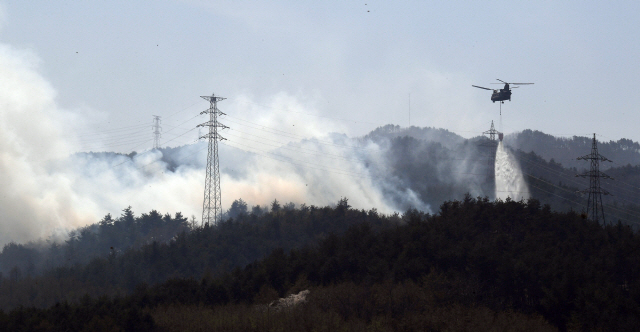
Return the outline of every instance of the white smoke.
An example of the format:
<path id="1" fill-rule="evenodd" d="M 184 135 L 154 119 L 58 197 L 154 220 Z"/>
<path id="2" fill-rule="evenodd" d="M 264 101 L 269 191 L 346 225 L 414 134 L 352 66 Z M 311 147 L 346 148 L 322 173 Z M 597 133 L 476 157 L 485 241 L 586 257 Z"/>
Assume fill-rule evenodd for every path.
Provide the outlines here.
<path id="1" fill-rule="evenodd" d="M 0 219 L 0 245 L 10 241 L 23 241 L 51 234 L 57 229 L 81 225 L 96 219 L 90 206 L 92 202 L 81 196 L 74 191 L 68 178 L 54 171 L 55 161 L 68 156 L 74 149 L 73 142 L 62 138 L 64 133 L 74 131 L 74 125 L 79 123 L 77 117 L 58 108 L 55 103 L 55 91 L 37 72 L 38 59 L 32 53 L 15 49 L 9 46 L 0 44 Z"/>
<path id="2" fill-rule="evenodd" d="M 515 200 L 525 199 L 529 198 L 529 191 L 518 164 L 514 158 L 504 146 L 502 142 L 499 142 L 497 149 L 495 160 L 495 176 L 496 198 L 504 200 L 508 197 Z"/>
<path id="3" fill-rule="evenodd" d="M 172 171 L 168 169 L 167 164 L 161 160 L 163 156 L 161 151 L 151 150 L 136 155 L 132 158 L 120 155 L 108 155 L 82 154 L 76 155 L 68 160 L 67 169 L 74 170 L 64 174 L 69 180 L 74 191 L 91 201 L 95 215 L 94 223 L 107 213 L 116 214 L 129 205 L 135 212 L 144 213 L 154 209 L 159 211 L 172 213 L 181 212 L 186 215 L 195 214 L 196 208 L 202 204 L 202 191 L 197 189 L 203 186 L 203 175 L 202 170 L 188 165 L 184 165 Z"/>
<path id="4" fill-rule="evenodd" d="M 149 151 L 130 158 L 115 154 L 74 154 L 79 149 L 73 136 L 84 123 L 80 114 L 61 109 L 55 102 L 56 92 L 38 72 L 38 58 L 31 52 L 18 50 L 6 45 L 0 45 L 0 246 L 10 242 L 24 242 L 48 237 L 55 234 L 64 235 L 69 230 L 99 221 L 107 213 L 119 215 L 120 211 L 130 205 L 139 213 L 156 209 L 160 211 L 194 213 L 202 203 L 202 168 L 183 166 L 170 173 L 159 151 Z"/>
<path id="5" fill-rule="evenodd" d="M 228 139 L 221 147 L 221 184 L 223 193 L 231 199 L 241 198 L 251 204 L 267 205 L 275 199 L 287 203 L 325 205 L 336 203 L 341 197 L 346 197 L 353 208 L 364 209 L 377 208 L 381 213 L 392 213 L 409 205 L 429 212 L 429 207 L 419 200 L 416 194 L 407 188 L 396 195 L 405 198 L 401 205 L 394 203 L 383 193 L 400 190 L 390 182 L 387 161 L 383 156 L 388 147 L 379 145 L 371 141 L 359 142 L 336 132 L 347 131 L 342 124 L 321 116 L 313 106 L 322 98 L 318 96 L 308 97 L 280 93 L 263 103 L 256 103 L 248 96 L 238 96 L 234 112 L 220 120 L 231 128 L 222 135 Z M 232 202 L 226 201 L 223 205 L 229 206 Z"/>
<path id="6" fill-rule="evenodd" d="M 24 242 L 41 238 L 99 221 L 107 212 L 117 216 L 128 205 L 138 214 L 155 209 L 163 213 L 181 212 L 187 216 L 201 214 L 207 149 L 205 141 L 176 149 L 150 150 L 131 157 L 113 153 L 80 153 L 73 135 L 83 123 L 82 116 L 57 107 L 55 90 L 38 72 L 38 58 L 31 53 L 0 44 L 0 246 L 11 241 Z M 313 121 L 299 120 L 301 114 L 314 115 L 316 111 L 298 98 L 284 93 L 267 102 L 272 111 L 257 108 L 250 102 L 225 119 L 232 129 L 225 132 L 229 140 L 220 145 L 221 184 L 223 195 L 222 209 L 227 209 L 235 199 L 241 198 L 252 205 L 267 205 L 274 200 L 321 206 L 334 203 L 344 196 L 354 208 L 375 209 L 390 214 L 400 207 L 385 197 L 384 191 L 399 191 L 398 187 L 384 179 L 387 167 L 383 157 L 384 148 L 372 142 L 358 144 L 344 135 L 328 134 L 326 127 L 338 131 L 342 128 L 321 117 L 315 117 Z M 429 211 L 412 190 L 400 190 L 395 196 L 406 197 L 404 204 Z"/>
<path id="7" fill-rule="evenodd" d="M 370 141 L 360 145 L 344 135 L 327 135 L 321 138 L 298 141 L 266 152 L 261 150 L 252 155 L 252 160 L 242 165 L 236 164 L 234 171 L 238 171 L 243 176 L 234 176 L 229 169 L 222 169 L 222 189 L 227 197 L 242 198 L 249 203 L 262 205 L 270 203 L 275 197 L 282 202 L 292 202 L 298 204 L 330 205 L 337 202 L 340 197 L 346 197 L 353 208 L 364 209 L 375 208 L 384 213 L 391 213 L 402 208 L 392 203 L 383 193 L 387 191 L 394 191 L 397 195 L 405 198 L 404 206 L 410 206 L 429 211 L 429 207 L 420 201 L 410 189 L 398 190 L 388 177 L 386 162 L 382 157 L 385 149 Z M 230 142 L 228 146 L 233 146 L 234 142 Z"/>

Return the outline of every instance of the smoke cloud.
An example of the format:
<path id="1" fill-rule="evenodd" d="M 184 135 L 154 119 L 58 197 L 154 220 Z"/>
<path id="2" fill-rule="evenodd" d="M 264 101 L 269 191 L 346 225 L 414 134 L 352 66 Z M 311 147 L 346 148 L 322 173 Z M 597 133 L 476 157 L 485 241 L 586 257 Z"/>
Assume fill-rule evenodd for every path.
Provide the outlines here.
<path id="1" fill-rule="evenodd" d="M 38 58 L 30 52 L 18 50 L 6 45 L 0 45 L 0 188 L 0 244 L 33 240 L 99 221 L 107 213 L 117 214 L 128 205 L 138 212 L 147 212 L 153 209 L 171 213 L 179 211 L 186 215 L 200 216 L 206 157 L 206 143 L 202 142 L 178 148 L 146 151 L 132 157 L 114 153 L 74 153 L 79 149 L 75 138 L 68 136 L 84 124 L 81 115 L 57 107 L 55 90 L 38 72 Z M 360 208 L 376 208 L 382 212 L 392 212 L 396 207 L 385 201 L 374 174 L 365 164 L 375 159 L 381 148 L 373 143 L 358 147 L 344 135 L 323 135 L 323 127 L 328 128 L 329 120 L 294 121 L 291 112 L 313 113 L 314 109 L 304 109 L 297 98 L 281 93 L 269 102 L 270 107 L 290 111 L 251 116 L 252 121 L 244 125 L 271 127 L 298 127 L 286 134 L 276 135 L 270 146 L 255 144 L 256 139 L 265 143 L 264 138 L 251 134 L 251 129 L 237 125 L 230 131 L 227 145 L 220 144 L 221 170 L 221 184 L 224 195 L 222 208 L 227 208 L 235 198 L 242 198 L 250 204 L 268 205 L 273 199 L 288 202 L 323 205 L 337 202 L 340 197 L 348 197 L 352 206 Z M 247 106 L 244 113 L 261 113 L 255 107 Z"/>
<path id="2" fill-rule="evenodd" d="M 57 229 L 81 225 L 94 220 L 95 216 L 91 208 L 91 202 L 74 191 L 68 178 L 55 171 L 55 164 L 74 150 L 74 142 L 62 138 L 64 132 L 72 132 L 79 121 L 72 113 L 57 109 L 55 102 L 55 91 L 37 72 L 38 59 L 34 54 L 0 44 L 0 217 L 0 243 L 5 243 L 11 240 L 22 241 L 51 234 Z"/>
<path id="3" fill-rule="evenodd" d="M 0 47 L 0 155 L 0 245 L 13 241 L 22 242 L 44 238 L 99 221 L 108 213 L 118 216 L 122 210 L 130 205 L 135 213 L 143 213 L 154 209 L 162 213 L 180 212 L 186 216 L 201 216 L 208 143 L 203 141 L 178 147 L 147 151 L 126 155 L 111 152 L 95 153 L 79 153 L 79 140 L 71 135 L 87 122 L 80 112 L 64 110 L 57 106 L 55 89 L 38 73 L 38 59 L 32 53 L 16 50 L 5 45 Z M 235 199 L 241 198 L 250 205 L 267 206 L 276 198 L 279 202 L 322 206 L 334 204 L 345 196 L 353 208 L 368 210 L 374 208 L 383 213 L 402 212 L 410 207 L 432 212 L 425 198 L 426 185 L 414 182 L 398 168 L 404 158 L 438 163 L 438 158 L 448 158 L 448 164 L 442 164 L 430 170 L 413 167 L 412 172 L 436 172 L 442 180 L 442 185 L 455 184 L 455 189 L 482 194 L 481 186 L 468 179 L 475 166 L 458 158 L 464 151 L 453 152 L 452 156 L 410 155 L 392 154 L 391 139 L 351 138 L 338 132 L 346 132 L 339 122 L 320 116 L 313 105 L 323 98 L 300 96 L 281 93 L 257 105 L 250 96 L 234 97 L 233 112 L 223 109 L 228 115 L 220 120 L 231 128 L 222 133 L 228 140 L 220 142 L 219 151 L 223 210 L 227 210 Z M 446 144 L 456 146 L 465 139 L 459 138 Z M 444 148 L 439 143 L 431 147 Z"/>

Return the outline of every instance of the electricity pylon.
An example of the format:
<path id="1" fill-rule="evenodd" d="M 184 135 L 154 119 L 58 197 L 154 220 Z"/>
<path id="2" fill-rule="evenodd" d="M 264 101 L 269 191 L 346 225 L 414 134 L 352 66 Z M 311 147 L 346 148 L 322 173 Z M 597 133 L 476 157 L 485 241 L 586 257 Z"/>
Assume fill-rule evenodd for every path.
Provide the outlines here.
<path id="1" fill-rule="evenodd" d="M 159 149 L 159 140 L 161 136 L 161 129 L 160 125 L 161 121 L 161 117 L 159 116 L 153 115 L 154 119 L 153 120 L 153 125 L 152 127 L 154 135 L 154 149 Z"/>
<path id="2" fill-rule="evenodd" d="M 487 162 L 487 176 L 486 181 L 483 182 L 483 185 L 486 184 L 490 186 L 489 188 L 484 187 L 482 191 L 491 192 L 495 192 L 495 158 L 499 142 L 496 138 L 497 135 L 501 142 L 503 134 L 496 130 L 492 120 L 491 125 L 489 130 L 482 133 L 486 138 L 488 135 L 488 140 L 484 139 L 477 145 L 481 147 L 488 148 L 487 152 L 481 152 L 488 157 Z"/>
<path id="3" fill-rule="evenodd" d="M 489 140 L 490 141 L 481 143 L 480 146 L 483 146 L 494 147 L 498 145 L 498 141 L 496 140 L 496 136 L 497 134 L 500 141 L 502 140 L 502 133 L 497 131 L 494 126 L 494 124 L 492 120 L 490 130 L 483 132 L 483 135 L 488 135 Z"/>
<path id="4" fill-rule="evenodd" d="M 218 128 L 222 129 L 229 128 L 218 122 L 218 116 L 226 114 L 217 109 L 217 102 L 227 98 L 218 97 L 213 94 L 210 96 L 200 96 L 204 99 L 210 101 L 210 108 L 199 114 L 209 114 L 209 121 L 196 126 L 199 127 L 209 127 L 208 134 L 202 136 L 199 138 L 208 138 L 208 152 L 206 172 L 204 196 L 202 224 L 216 225 L 222 218 L 221 202 L 220 176 L 219 172 L 218 141 L 225 140 L 218 132 Z"/>
<path id="5" fill-rule="evenodd" d="M 604 225 L 606 223 L 602 201 L 602 195 L 609 195 L 610 193 L 600 187 L 600 179 L 614 179 L 599 170 L 599 161 L 606 161 L 613 162 L 600 154 L 599 155 L 597 148 L 596 134 L 594 132 L 591 154 L 576 158 L 579 160 L 590 160 L 590 171 L 575 176 L 577 177 L 589 177 L 590 181 L 590 185 L 589 189 L 580 191 L 582 193 L 588 193 L 589 195 L 588 199 L 587 212 L 589 218 L 594 221 L 599 222 L 600 216 Z"/>

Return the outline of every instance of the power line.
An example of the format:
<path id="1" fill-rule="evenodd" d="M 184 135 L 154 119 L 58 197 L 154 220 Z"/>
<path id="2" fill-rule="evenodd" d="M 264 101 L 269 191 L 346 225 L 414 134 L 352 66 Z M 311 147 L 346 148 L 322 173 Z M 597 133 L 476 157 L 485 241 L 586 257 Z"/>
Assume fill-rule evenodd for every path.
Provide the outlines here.
<path id="1" fill-rule="evenodd" d="M 274 148 L 289 150 L 295 152 L 300 152 L 302 153 L 325 157 L 326 156 L 333 159 L 339 159 L 355 161 L 364 162 L 367 160 L 355 157 L 349 157 L 333 154 L 327 153 L 323 151 L 316 150 L 293 145 L 285 145 L 281 142 L 236 130 L 233 130 L 256 138 L 260 140 L 256 140 L 242 137 L 237 135 L 230 134 L 230 136 L 235 137 L 241 139 L 250 141 L 269 146 L 276 147 Z M 271 144 L 265 141 L 275 142 L 279 145 Z"/>
<path id="2" fill-rule="evenodd" d="M 147 124 L 141 124 L 139 125 L 135 125 L 117 128 L 107 130 L 97 131 L 91 131 L 93 132 L 77 135 L 74 136 L 76 137 L 97 136 L 102 135 L 111 134 L 109 133 L 118 132 L 136 130 L 136 131 L 147 126 Z"/>
<path id="3" fill-rule="evenodd" d="M 241 122 L 234 121 L 233 119 L 228 119 L 228 121 L 254 129 L 263 131 L 270 134 L 277 135 L 293 139 L 308 139 L 308 137 L 303 136 L 272 128 L 255 123 L 247 120 L 241 119 L 237 117 L 232 116 L 228 116 L 228 117 L 237 119 Z M 313 140 L 322 144 L 351 148 L 354 149 L 367 150 L 367 147 L 356 146 L 352 146 L 321 140 L 315 139 Z M 242 122 L 250 123 L 252 125 L 248 125 Z"/>
<path id="4" fill-rule="evenodd" d="M 264 156 L 268 158 L 288 163 L 299 166 L 336 173 L 338 174 L 354 176 L 363 177 L 363 178 L 369 176 L 364 174 L 346 170 L 330 167 L 332 168 L 327 168 L 317 167 L 318 163 L 317 161 L 313 162 L 305 160 L 296 159 L 269 151 L 263 151 L 247 145 L 233 141 L 233 143 L 237 145 L 242 146 L 260 151 L 260 153 L 252 151 L 245 150 L 233 145 L 225 144 L 225 145 L 244 151 Z M 267 154 L 277 157 L 286 159 L 288 160 L 284 160 L 268 156 Z M 308 164 L 313 166 L 306 166 L 302 164 Z"/>
<path id="5" fill-rule="evenodd" d="M 266 108 L 269 108 L 274 110 L 278 110 L 290 113 L 294 113 L 301 114 L 309 116 L 317 117 L 326 118 L 343 121 L 348 122 L 363 123 L 377 125 L 382 125 L 382 124 L 364 121 L 358 120 L 349 119 L 333 117 L 307 113 L 303 112 L 288 110 L 282 108 L 278 108 L 264 105 L 244 100 L 236 100 L 238 99 L 234 100 L 237 102 L 256 105 L 259 106 Z"/>

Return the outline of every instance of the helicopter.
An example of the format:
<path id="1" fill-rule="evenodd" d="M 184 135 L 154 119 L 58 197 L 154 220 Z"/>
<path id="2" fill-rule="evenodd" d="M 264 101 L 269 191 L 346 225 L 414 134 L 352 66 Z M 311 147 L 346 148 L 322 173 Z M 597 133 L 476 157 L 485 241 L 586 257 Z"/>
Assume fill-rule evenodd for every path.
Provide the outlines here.
<path id="1" fill-rule="evenodd" d="M 491 98 L 493 102 L 499 101 L 504 104 L 505 99 L 511 101 L 511 97 L 512 91 L 511 93 L 510 85 L 530 85 L 535 83 L 510 83 L 497 79 L 499 81 L 503 83 L 491 83 L 494 84 L 500 84 L 504 83 L 504 88 L 500 89 L 492 89 L 474 85 L 471 85 L 474 87 L 493 91 Z M 517 87 L 511 87 L 516 89 Z"/>

